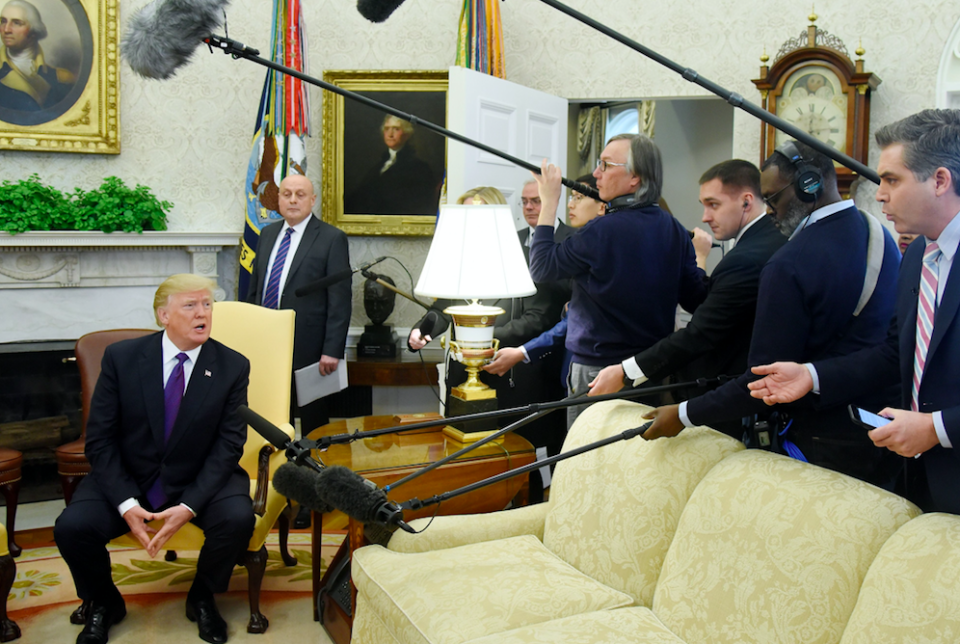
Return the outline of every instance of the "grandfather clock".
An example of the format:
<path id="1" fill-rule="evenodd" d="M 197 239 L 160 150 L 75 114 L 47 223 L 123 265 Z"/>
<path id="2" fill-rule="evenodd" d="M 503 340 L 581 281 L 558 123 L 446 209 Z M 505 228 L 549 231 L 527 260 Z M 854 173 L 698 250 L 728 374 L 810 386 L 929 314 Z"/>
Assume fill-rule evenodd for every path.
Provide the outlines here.
<path id="1" fill-rule="evenodd" d="M 868 161 L 870 101 L 871 93 L 882 81 L 874 74 L 864 71 L 863 49 L 860 45 L 855 53 L 858 57 L 855 63 L 850 60 L 845 45 L 840 39 L 815 25 L 817 14 L 811 13 L 806 31 L 782 44 L 771 67 L 766 66 L 769 59 L 765 51 L 761 59 L 760 78 L 752 81 L 760 91 L 763 108 L 800 128 L 818 139 L 866 165 Z M 761 126 L 761 164 L 781 144 L 790 137 L 764 122 Z M 858 175 L 850 169 L 835 163 L 840 193 L 847 197 L 851 185 Z"/>

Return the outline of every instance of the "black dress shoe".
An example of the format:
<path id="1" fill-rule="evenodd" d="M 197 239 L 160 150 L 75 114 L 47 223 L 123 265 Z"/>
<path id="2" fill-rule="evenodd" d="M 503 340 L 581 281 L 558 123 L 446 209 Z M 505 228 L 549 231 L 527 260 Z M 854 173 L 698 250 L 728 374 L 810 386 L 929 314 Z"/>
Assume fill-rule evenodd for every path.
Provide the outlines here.
<path id="1" fill-rule="evenodd" d="M 199 630 L 199 637 L 203 640 L 212 644 L 224 644 L 227 640 L 227 624 L 219 613 L 214 600 L 210 598 L 193 601 L 188 600 L 186 604 L 186 616 L 190 621 L 197 622 Z"/>
<path id="2" fill-rule="evenodd" d="M 306 529 L 311 527 L 311 510 L 305 506 L 301 506 L 299 511 L 293 522 L 293 527 L 296 529 Z"/>
<path id="3" fill-rule="evenodd" d="M 76 640 L 77 644 L 106 644 L 108 640 L 108 633 L 111 626 L 122 621 L 126 614 L 125 604 L 121 600 L 118 604 L 108 605 L 94 602 L 90 604 L 87 611 L 85 626 Z"/>

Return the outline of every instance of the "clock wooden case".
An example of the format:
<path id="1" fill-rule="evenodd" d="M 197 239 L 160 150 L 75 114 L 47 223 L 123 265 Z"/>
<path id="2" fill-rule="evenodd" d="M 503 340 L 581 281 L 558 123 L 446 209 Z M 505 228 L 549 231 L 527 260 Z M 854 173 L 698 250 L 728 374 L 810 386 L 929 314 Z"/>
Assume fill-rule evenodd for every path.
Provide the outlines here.
<path id="1" fill-rule="evenodd" d="M 772 66 L 768 67 L 766 54 L 761 59 L 760 78 L 752 81 L 761 92 L 762 107 L 864 164 L 868 164 L 870 102 L 871 92 L 882 82 L 875 74 L 864 71 L 863 50 L 858 47 L 856 63 L 850 60 L 843 42 L 815 25 L 816 15 L 810 15 L 811 23 L 804 34 L 783 44 Z M 760 161 L 765 161 L 780 144 L 791 138 L 770 125 L 762 122 Z M 851 184 L 859 175 L 840 164 L 836 164 L 840 194 L 848 196 Z"/>

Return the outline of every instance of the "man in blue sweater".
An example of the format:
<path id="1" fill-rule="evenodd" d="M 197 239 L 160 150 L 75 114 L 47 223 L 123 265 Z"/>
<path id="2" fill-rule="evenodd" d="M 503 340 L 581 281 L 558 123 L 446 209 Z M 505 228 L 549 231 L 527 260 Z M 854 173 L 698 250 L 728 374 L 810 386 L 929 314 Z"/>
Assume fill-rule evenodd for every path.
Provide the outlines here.
<path id="1" fill-rule="evenodd" d="M 810 362 L 845 355 L 882 342 L 894 310 L 900 254 L 890 234 L 873 218 L 859 212 L 851 200 L 840 199 L 833 162 L 804 144 L 789 141 L 766 160 L 761 173 L 761 191 L 769 212 L 789 241 L 771 258 L 761 272 L 755 321 L 748 358 L 749 367 L 780 361 Z M 758 415 L 761 421 L 768 421 L 775 431 L 747 433 L 748 445 L 762 447 L 765 438 L 775 443 L 779 437 L 785 453 L 892 490 L 900 464 L 893 453 L 875 447 L 864 430 L 851 422 L 844 405 L 824 406 L 811 395 L 791 404 L 770 408 L 750 395 L 747 383 L 760 378 L 749 371 L 711 392 L 678 405 L 664 406 L 650 413 L 656 422 L 643 434 L 646 439 L 677 435 L 685 426 L 705 425 Z M 877 389 L 858 398 L 856 404 L 869 410 L 880 410 L 895 392 Z"/>
<path id="2" fill-rule="evenodd" d="M 676 304 L 691 312 L 703 301 L 708 287 L 705 272 L 696 266 L 694 249 L 688 232 L 678 221 L 658 206 L 662 185 L 661 153 L 651 139 L 642 135 L 618 135 L 607 141 L 594 174 L 601 199 L 608 203 L 606 215 L 590 222 L 577 233 L 559 244 L 554 244 L 554 221 L 561 191 L 560 169 L 545 162 L 538 178 L 542 207 L 530 254 L 530 272 L 535 282 L 572 278 L 573 287 L 568 316 L 569 323 L 565 346 L 573 355 L 568 381 L 571 395 L 583 392 L 601 369 L 638 353 L 674 331 Z M 581 408 L 568 408 L 568 423 L 572 423 Z"/>

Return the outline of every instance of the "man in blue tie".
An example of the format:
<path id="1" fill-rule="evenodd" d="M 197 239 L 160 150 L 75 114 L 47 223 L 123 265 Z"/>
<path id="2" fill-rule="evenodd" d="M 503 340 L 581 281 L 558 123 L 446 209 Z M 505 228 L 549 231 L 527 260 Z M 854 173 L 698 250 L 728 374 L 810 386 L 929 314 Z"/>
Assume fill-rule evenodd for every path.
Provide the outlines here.
<path id="1" fill-rule="evenodd" d="M 86 455 L 92 468 L 57 521 L 53 535 L 73 577 L 86 623 L 77 640 L 77 644 L 104 644 L 111 626 L 125 618 L 125 602 L 112 581 L 107 542 L 129 532 L 140 541 L 152 558 L 187 521 L 202 528 L 206 539 L 198 558 L 197 573 L 187 597 L 186 617 L 198 623 L 200 638 L 215 644 L 227 641 L 227 628 L 214 603 L 213 594 L 226 591 L 234 564 L 250 540 L 254 524 L 248 474 L 238 465 L 246 438 L 246 427 L 236 413 L 237 406 L 247 403 L 249 360 L 211 338 L 214 283 L 200 275 L 174 275 L 159 286 L 154 299 L 155 316 L 163 332 L 111 344 L 105 351 L 101 372 L 93 395 L 86 432 Z M 157 519 L 165 521 L 157 532 L 145 523 Z"/>
<path id="2" fill-rule="evenodd" d="M 753 396 L 771 404 L 793 401 L 814 391 L 823 405 L 847 403 L 863 392 L 900 382 L 900 409 L 887 408 L 878 412 L 894 421 L 868 433 L 874 443 L 905 457 L 908 469 L 918 470 L 917 484 L 925 477 L 927 484 L 906 491 L 925 509 L 960 514 L 960 347 L 960 277 L 955 259 L 960 233 L 960 110 L 926 110 L 877 130 L 876 139 L 882 150 L 877 168 L 882 182 L 875 196 L 899 233 L 917 233 L 918 237 L 905 252 L 900 272 L 895 313 L 885 342 L 845 357 L 803 364 L 782 362 L 755 367 L 753 371 L 766 377 L 749 384 Z"/>
<path id="3" fill-rule="evenodd" d="M 344 355 L 352 308 L 352 280 L 346 279 L 302 297 L 296 295 L 296 290 L 338 272 L 350 269 L 347 237 L 342 231 L 314 217 L 311 212 L 317 198 L 309 178 L 301 175 L 288 175 L 281 183 L 279 189 L 279 211 L 284 221 L 268 225 L 261 232 L 246 301 L 270 308 L 293 309 L 296 313 L 293 366 L 295 370 L 318 363 L 319 372 L 323 375 L 333 374 Z M 299 407 L 303 435 L 329 422 L 325 402 L 323 398 Z M 295 404 L 296 391 L 290 400 Z M 295 414 L 292 406 L 291 423 Z"/>

